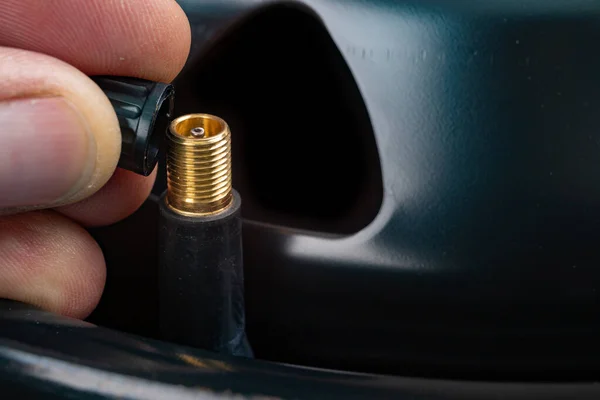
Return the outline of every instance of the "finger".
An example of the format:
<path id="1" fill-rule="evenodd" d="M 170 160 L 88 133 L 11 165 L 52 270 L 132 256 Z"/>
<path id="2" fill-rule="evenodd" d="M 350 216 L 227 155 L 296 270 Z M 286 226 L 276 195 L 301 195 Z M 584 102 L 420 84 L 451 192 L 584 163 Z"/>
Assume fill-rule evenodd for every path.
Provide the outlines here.
<path id="1" fill-rule="evenodd" d="M 148 177 L 137 175 L 129 171 L 118 168 L 113 176 L 106 185 L 101 188 L 98 192 L 89 198 L 74 204 L 58 208 L 58 211 L 85 226 L 91 227 L 108 225 L 119 221 L 136 211 L 143 203 L 147 198 L 151 191 L 156 177 L 156 170 Z"/>
<path id="2" fill-rule="evenodd" d="M 189 50 L 191 37 L 189 23 L 180 7 L 172 0 L 88 0 L 84 1 L 62 0 L 35 2 L 16 0 L 5 0 L 0 2 L 0 44 L 34 50 L 51 55 L 67 62 L 89 75 L 126 75 L 160 81 L 169 81 L 179 72 L 186 60 Z M 125 184 L 118 184 L 123 191 L 120 195 L 115 191 L 113 196 L 116 200 L 109 207 L 114 215 L 121 215 L 132 207 L 129 201 L 131 193 Z M 100 170 L 112 174 L 107 164 L 96 166 Z M 144 188 L 136 182 L 131 173 L 131 186 Z M 87 196 L 97 188 L 96 185 L 79 198 Z M 79 208 L 78 215 L 86 214 L 85 208 Z M 116 222 L 104 218 L 106 223 Z M 97 201 L 89 201 L 92 206 Z"/>
<path id="3" fill-rule="evenodd" d="M 105 267 L 103 255 L 99 247 L 84 229 L 56 212 L 47 210 L 0 218 L 0 293 L 0 297 L 33 304 L 46 310 L 77 318 L 84 318 L 94 309 L 100 298 L 105 283 Z"/>
<path id="4" fill-rule="evenodd" d="M 88 75 L 123 75 L 168 82 L 176 76 L 186 61 L 190 45 L 190 28 L 186 16 L 174 0 L 87 0 L 83 1 L 67 0 L 40 1 L 2 0 L 0 4 L 0 45 L 22 48 L 50 55 L 71 64 Z"/>
<path id="5" fill-rule="evenodd" d="M 5 213 L 20 210 L 69 204 L 89 196 L 106 183 L 113 173 L 119 158 L 121 140 L 118 122 L 110 102 L 99 88 L 85 75 L 68 64 L 47 56 L 22 50 L 0 47 L 0 208 Z"/>

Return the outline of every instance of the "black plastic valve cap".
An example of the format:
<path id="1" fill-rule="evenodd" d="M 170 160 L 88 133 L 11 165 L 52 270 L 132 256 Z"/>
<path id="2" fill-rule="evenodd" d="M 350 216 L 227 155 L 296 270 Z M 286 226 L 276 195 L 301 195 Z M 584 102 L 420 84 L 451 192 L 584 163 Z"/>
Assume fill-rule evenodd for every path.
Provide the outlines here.
<path id="1" fill-rule="evenodd" d="M 92 78 L 110 99 L 118 118 L 122 134 L 122 147 L 119 163 L 120 167 L 148 177 L 157 164 L 159 152 L 167 128 L 172 116 L 174 101 L 174 90 L 172 85 L 168 84 L 126 77 L 114 77 L 103 76 Z"/>

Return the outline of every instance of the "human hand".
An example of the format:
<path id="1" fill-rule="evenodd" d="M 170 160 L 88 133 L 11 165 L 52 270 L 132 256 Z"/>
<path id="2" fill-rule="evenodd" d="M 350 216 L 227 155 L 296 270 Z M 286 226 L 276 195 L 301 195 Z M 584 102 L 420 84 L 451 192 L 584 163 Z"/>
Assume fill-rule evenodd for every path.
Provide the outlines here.
<path id="1" fill-rule="evenodd" d="M 31 303 L 47 310 L 82 319 L 93 310 L 100 298 L 105 283 L 105 264 L 100 248 L 82 227 L 111 224 L 129 215 L 141 205 L 151 190 L 156 175 L 142 177 L 116 167 L 119 158 L 121 139 L 117 118 L 109 101 L 87 75 L 118 75 L 167 82 L 175 77 L 186 61 L 190 44 L 190 28 L 184 13 L 173 0 L 1 0 L 0 5 L 0 214 L 0 297 Z"/>

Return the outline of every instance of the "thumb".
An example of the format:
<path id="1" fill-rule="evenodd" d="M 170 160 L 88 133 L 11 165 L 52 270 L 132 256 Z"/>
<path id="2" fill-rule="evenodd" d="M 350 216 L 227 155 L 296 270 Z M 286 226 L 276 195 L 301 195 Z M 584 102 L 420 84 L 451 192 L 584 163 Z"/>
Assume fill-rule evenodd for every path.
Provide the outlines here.
<path id="1" fill-rule="evenodd" d="M 121 140 L 118 122 L 110 103 L 103 93 L 87 76 L 65 63 L 51 57 L 26 51 L 0 47 L 0 213 L 4 214 L 33 209 L 53 207 L 73 203 L 91 195 L 106 183 L 115 170 L 119 157 Z"/>

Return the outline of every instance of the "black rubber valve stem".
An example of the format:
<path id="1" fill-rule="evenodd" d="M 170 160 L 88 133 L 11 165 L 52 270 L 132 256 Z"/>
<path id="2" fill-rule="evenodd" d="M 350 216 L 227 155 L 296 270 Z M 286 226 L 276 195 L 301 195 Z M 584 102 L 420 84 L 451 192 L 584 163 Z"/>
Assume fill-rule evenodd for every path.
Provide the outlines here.
<path id="1" fill-rule="evenodd" d="M 174 119 L 167 132 L 167 190 L 160 201 L 160 266 L 159 277 L 160 309 L 160 330 L 163 339 L 220 353 L 244 356 L 252 356 L 245 332 L 244 281 L 242 254 L 242 225 L 240 212 L 241 200 L 239 194 L 232 188 L 231 165 L 231 134 L 226 122 L 215 116 L 204 114 L 193 114 Z"/>

